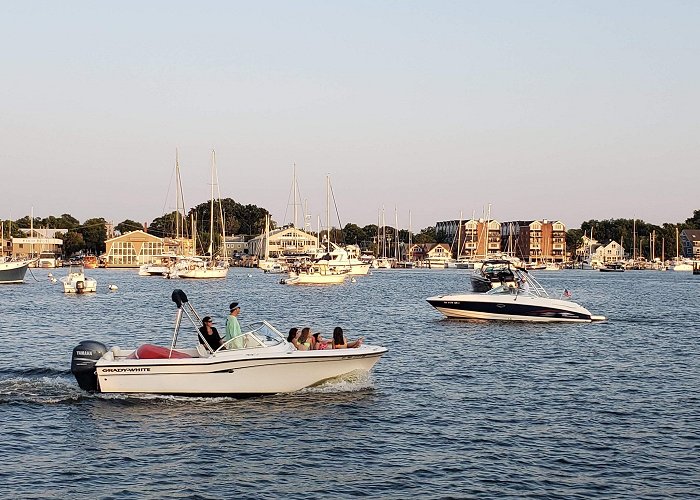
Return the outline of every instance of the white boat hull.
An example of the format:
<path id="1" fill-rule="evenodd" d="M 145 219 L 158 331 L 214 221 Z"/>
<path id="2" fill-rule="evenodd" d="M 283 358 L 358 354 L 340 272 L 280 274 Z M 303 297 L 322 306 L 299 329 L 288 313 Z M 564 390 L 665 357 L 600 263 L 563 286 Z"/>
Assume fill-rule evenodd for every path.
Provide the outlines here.
<path id="1" fill-rule="evenodd" d="M 191 269 L 177 271 L 177 277 L 182 278 L 202 279 L 215 278 L 224 278 L 227 276 L 229 268 L 197 268 Z"/>
<path id="2" fill-rule="evenodd" d="M 462 319 L 539 322 L 587 322 L 604 320 L 604 317 L 595 316 L 582 306 L 574 302 L 558 299 L 538 297 L 522 294 L 500 294 L 494 295 L 474 293 L 475 294 L 461 294 L 429 297 L 427 301 L 447 318 Z"/>
<path id="3" fill-rule="evenodd" d="M 85 276 L 80 266 L 80 271 L 71 270 L 68 275 L 60 278 L 60 280 L 63 285 L 64 293 L 75 293 L 79 294 L 96 292 L 97 286 L 96 280 Z"/>
<path id="4" fill-rule="evenodd" d="M 315 351 L 256 352 L 246 349 L 221 352 L 209 357 L 196 357 L 181 359 L 122 359 L 108 360 L 110 352 L 97 362 L 96 367 L 100 392 L 117 393 L 138 393 L 200 395 L 231 395 L 264 394 L 293 392 L 335 378 L 355 372 L 369 371 L 385 352 L 386 348 L 374 346 L 363 346 L 355 349 Z"/>

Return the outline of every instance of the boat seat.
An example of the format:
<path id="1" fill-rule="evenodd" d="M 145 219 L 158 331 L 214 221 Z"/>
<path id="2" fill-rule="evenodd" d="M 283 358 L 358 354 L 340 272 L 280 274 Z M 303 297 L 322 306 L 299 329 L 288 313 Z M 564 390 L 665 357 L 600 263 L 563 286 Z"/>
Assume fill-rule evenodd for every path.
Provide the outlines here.
<path id="1" fill-rule="evenodd" d="M 127 357 L 127 359 L 163 359 L 188 358 L 192 357 L 189 354 L 174 350 L 171 352 L 169 348 L 150 344 L 143 344 Z"/>
<path id="2" fill-rule="evenodd" d="M 210 357 L 210 353 L 205 346 L 200 343 L 198 343 L 196 347 L 196 349 L 199 355 L 199 357 L 206 358 Z"/>

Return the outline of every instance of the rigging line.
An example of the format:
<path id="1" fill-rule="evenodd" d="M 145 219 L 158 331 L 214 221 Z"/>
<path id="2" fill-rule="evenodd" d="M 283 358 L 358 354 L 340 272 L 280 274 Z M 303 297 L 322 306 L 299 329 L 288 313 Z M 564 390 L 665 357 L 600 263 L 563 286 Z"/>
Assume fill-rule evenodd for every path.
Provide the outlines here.
<path id="1" fill-rule="evenodd" d="M 28 269 L 33 278 L 34 278 L 36 282 L 40 282 L 39 281 L 34 275 L 31 269 L 31 267 L 26 268 Z"/>
<path id="2" fill-rule="evenodd" d="M 332 182 L 331 184 L 329 180 L 329 184 L 331 195 L 333 201 L 339 225 L 339 229 L 342 233 L 342 223 L 340 219 L 339 213 L 332 186 Z"/>

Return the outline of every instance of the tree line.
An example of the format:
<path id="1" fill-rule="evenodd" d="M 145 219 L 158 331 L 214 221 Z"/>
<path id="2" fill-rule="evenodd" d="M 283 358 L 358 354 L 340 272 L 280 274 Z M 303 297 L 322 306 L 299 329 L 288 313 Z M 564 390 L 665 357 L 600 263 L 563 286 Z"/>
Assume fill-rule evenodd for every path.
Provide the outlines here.
<path id="1" fill-rule="evenodd" d="M 580 229 L 568 229 L 566 241 L 568 250 L 571 255 L 581 243 L 584 235 L 591 236 L 603 244 L 612 240 L 621 243 L 630 254 L 635 240 L 638 255 L 649 258 L 653 254 L 659 257 L 663 254 L 670 256 L 676 253 L 676 230 L 691 229 L 700 229 L 700 208 L 682 223 L 665 223 L 659 226 L 634 219 L 589 220 L 582 223 Z M 35 217 L 32 224 L 36 228 L 65 229 L 55 236 L 63 241 L 63 256 L 69 256 L 79 252 L 99 254 L 104 252 L 107 236 L 107 221 L 101 217 L 87 219 L 83 223 L 69 214 L 43 218 Z M 252 236 L 262 234 L 265 229 L 265 217 L 271 214 L 268 210 L 251 204 L 243 205 L 230 198 L 221 199 L 221 211 L 216 203 L 214 207 L 214 240 L 220 244 L 219 232 L 222 222 L 219 214 L 223 213 L 223 225 L 226 235 L 241 234 Z M 395 244 L 396 229 L 390 226 L 382 228 L 373 223 L 362 227 L 348 222 L 343 228 L 330 228 L 330 240 L 342 244 L 356 244 L 365 250 L 378 251 L 382 243 L 389 245 Z M 180 215 L 188 228 L 194 220 L 198 239 L 208 243 L 210 230 L 211 206 L 208 201 L 194 207 L 185 215 Z M 406 243 L 410 240 L 414 243 L 452 243 L 444 232 L 436 230 L 431 226 L 410 235 L 408 230 L 398 229 L 399 242 Z M 174 211 L 153 220 L 146 229 L 148 233 L 161 237 L 176 237 L 178 213 Z M 20 228 L 31 228 L 32 222 L 29 215 L 13 221 L 4 220 L 4 234 L 15 237 L 26 237 Z M 144 224 L 127 219 L 114 226 L 115 231 L 121 234 L 131 231 L 144 229 Z M 319 236 L 323 239 L 327 232 L 324 228 Z M 271 220 L 271 229 L 277 228 L 277 224 Z"/>

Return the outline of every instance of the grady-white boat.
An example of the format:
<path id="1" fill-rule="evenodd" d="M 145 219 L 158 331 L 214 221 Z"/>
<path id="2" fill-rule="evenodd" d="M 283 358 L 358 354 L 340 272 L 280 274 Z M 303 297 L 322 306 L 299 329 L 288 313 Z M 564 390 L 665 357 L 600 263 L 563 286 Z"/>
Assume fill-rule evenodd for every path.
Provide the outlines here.
<path id="1" fill-rule="evenodd" d="M 605 316 L 596 316 L 582 306 L 565 298 L 570 295 L 566 290 L 560 299 L 550 297 L 541 285 L 524 269 L 513 269 L 517 285 L 506 282 L 483 293 L 467 293 L 429 297 L 427 301 L 447 318 L 539 322 L 581 322 L 604 321 Z"/>
<path id="2" fill-rule="evenodd" d="M 96 292 L 97 286 L 96 279 L 85 277 L 82 265 L 80 266 L 73 266 L 69 267 L 69 275 L 60 278 L 64 288 L 64 293 L 75 293 L 80 294 L 90 292 Z"/>
<path id="3" fill-rule="evenodd" d="M 388 349 L 378 346 L 363 345 L 357 348 L 304 351 L 299 351 L 276 329 L 264 320 L 243 329 L 243 337 L 236 337 L 215 351 L 199 343 L 193 334 L 196 348 L 177 348 L 177 341 L 183 314 L 187 316 L 196 329 L 201 320 L 182 290 L 172 292 L 172 299 L 178 307 L 173 336 L 169 347 L 145 344 L 136 349 L 126 350 L 116 347 L 109 349 L 102 343 L 90 340 L 81 342 L 73 351 L 71 370 L 83 390 L 110 393 L 141 393 L 195 395 L 247 395 L 292 392 L 352 373 L 369 371 Z"/>

